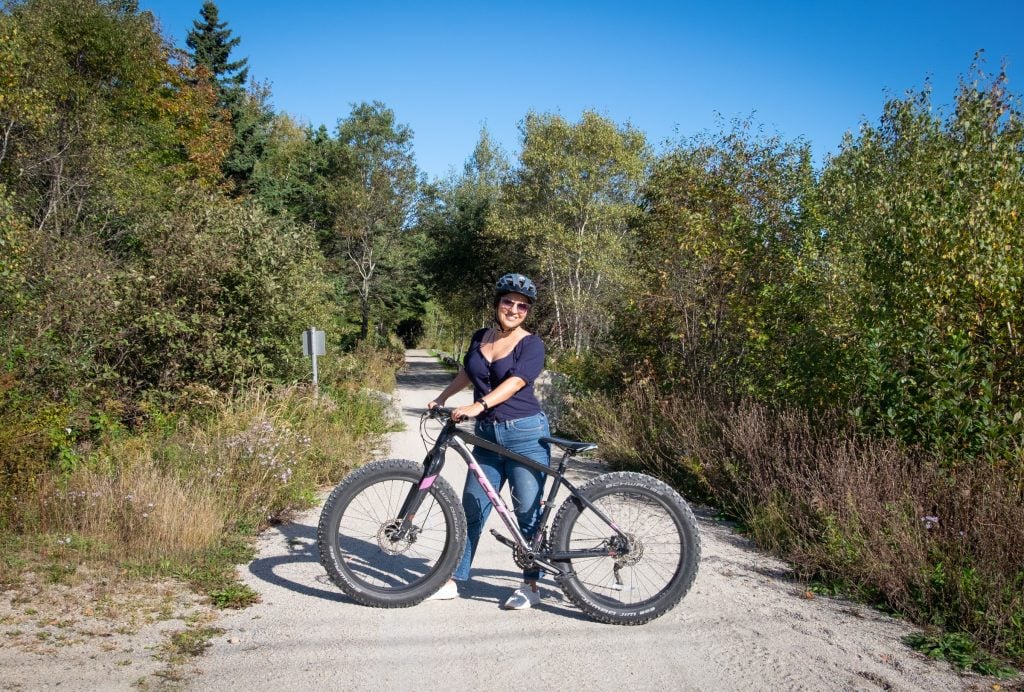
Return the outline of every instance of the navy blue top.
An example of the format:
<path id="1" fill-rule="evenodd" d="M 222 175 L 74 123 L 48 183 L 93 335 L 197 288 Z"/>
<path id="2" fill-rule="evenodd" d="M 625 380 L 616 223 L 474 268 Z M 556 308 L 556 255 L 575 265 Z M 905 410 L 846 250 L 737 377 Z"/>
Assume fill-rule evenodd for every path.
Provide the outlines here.
<path id="1" fill-rule="evenodd" d="M 484 397 L 506 379 L 514 375 L 524 380 L 526 385 L 502 403 L 489 409 L 478 416 L 478 420 L 505 421 L 531 416 L 542 411 L 534 393 L 533 383 L 544 367 L 545 350 L 542 340 L 535 335 L 530 334 L 521 339 L 509 354 L 490 363 L 481 352 L 483 337 L 488 332 L 485 327 L 474 334 L 463 362 L 464 368 L 474 387 L 474 401 Z"/>

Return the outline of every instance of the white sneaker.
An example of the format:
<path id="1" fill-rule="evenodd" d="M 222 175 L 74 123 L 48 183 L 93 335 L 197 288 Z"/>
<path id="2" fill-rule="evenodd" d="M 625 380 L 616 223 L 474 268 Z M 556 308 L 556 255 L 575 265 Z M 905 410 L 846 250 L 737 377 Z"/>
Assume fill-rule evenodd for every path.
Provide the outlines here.
<path id="1" fill-rule="evenodd" d="M 533 586 L 523 582 L 502 605 L 502 609 L 515 610 L 527 609 L 539 604 L 541 599 L 539 590 L 534 592 Z"/>
<path id="2" fill-rule="evenodd" d="M 457 582 L 449 580 L 436 592 L 427 598 L 426 600 L 450 600 L 458 598 L 459 595 Z"/>

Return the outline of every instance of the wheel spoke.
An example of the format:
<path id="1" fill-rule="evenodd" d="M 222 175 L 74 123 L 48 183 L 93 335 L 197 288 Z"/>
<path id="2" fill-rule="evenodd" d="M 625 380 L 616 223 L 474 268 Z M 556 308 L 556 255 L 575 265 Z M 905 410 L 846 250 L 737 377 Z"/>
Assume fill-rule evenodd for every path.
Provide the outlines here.
<path id="1" fill-rule="evenodd" d="M 354 473 L 335 490 L 324 507 L 319 528 L 321 560 L 334 582 L 357 601 L 370 605 L 402 606 L 421 601 L 450 576 L 461 553 L 464 543 L 465 523 L 457 497 L 448 484 L 438 479 L 425 496 L 408 531 L 396 539 L 397 531 L 401 523 L 398 514 L 410 492 L 416 488 L 422 473 L 422 466 L 411 461 L 389 460 L 371 464 Z"/>
<path id="2" fill-rule="evenodd" d="M 614 524 L 615 529 L 589 508 L 567 501 L 556 520 L 555 545 L 562 551 L 581 551 L 614 550 L 615 554 L 571 559 L 573 575 L 563 585 L 571 600 L 597 619 L 624 624 L 637 624 L 662 614 L 677 603 L 692 583 L 699 557 L 699 539 L 692 514 L 680 496 L 659 481 L 636 473 L 614 473 L 599 477 L 579 491 Z"/>

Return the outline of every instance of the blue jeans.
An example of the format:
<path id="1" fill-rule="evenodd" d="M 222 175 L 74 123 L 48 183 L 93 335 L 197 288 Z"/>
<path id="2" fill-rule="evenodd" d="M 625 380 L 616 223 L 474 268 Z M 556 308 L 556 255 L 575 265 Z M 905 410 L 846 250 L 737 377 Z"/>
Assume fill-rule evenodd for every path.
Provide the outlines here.
<path id="1" fill-rule="evenodd" d="M 496 492 L 500 492 L 506 480 L 510 483 L 513 506 L 520 530 L 527 539 L 531 538 L 536 530 L 540 515 L 540 505 L 546 474 L 528 468 L 521 464 L 476 446 L 473 452 L 474 459 Z M 475 434 L 486 440 L 494 442 L 546 466 L 550 465 L 549 449 L 538 440 L 550 434 L 548 422 L 544 413 L 503 422 L 476 421 Z M 477 481 L 471 468 L 463 492 L 462 501 L 467 520 L 468 535 L 465 550 L 453 578 L 461 582 L 469 579 L 471 564 L 479 543 L 482 531 L 492 507 L 492 503 Z M 539 569 L 523 573 L 524 580 L 536 580 L 540 575 Z"/>

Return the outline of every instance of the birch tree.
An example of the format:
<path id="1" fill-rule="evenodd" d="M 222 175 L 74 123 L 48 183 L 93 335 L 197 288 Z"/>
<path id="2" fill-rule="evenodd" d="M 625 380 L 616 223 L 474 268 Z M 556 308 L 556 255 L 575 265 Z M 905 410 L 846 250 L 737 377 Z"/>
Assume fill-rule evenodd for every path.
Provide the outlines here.
<path id="1" fill-rule="evenodd" d="M 585 111 L 578 123 L 572 123 L 558 115 L 529 113 L 521 126 L 523 141 L 520 165 L 505 188 L 504 203 L 493 223 L 495 232 L 533 255 L 549 308 L 553 334 L 559 347 L 581 353 L 608 330 L 614 310 L 628 292 L 630 274 L 627 261 L 631 244 L 631 222 L 638 213 L 636 199 L 650 155 L 644 135 L 629 125 L 617 125 L 599 114 Z"/>

